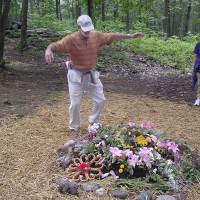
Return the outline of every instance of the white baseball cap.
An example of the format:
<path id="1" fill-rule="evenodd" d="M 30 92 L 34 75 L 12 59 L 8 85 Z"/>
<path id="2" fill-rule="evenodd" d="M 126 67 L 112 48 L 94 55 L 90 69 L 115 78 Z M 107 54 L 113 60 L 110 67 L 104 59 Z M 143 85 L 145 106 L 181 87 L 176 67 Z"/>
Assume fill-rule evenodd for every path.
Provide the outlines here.
<path id="1" fill-rule="evenodd" d="M 80 26 L 83 32 L 87 32 L 93 30 L 94 30 L 94 26 L 91 19 L 88 15 L 83 15 L 79 16 L 77 20 L 77 24 Z"/>

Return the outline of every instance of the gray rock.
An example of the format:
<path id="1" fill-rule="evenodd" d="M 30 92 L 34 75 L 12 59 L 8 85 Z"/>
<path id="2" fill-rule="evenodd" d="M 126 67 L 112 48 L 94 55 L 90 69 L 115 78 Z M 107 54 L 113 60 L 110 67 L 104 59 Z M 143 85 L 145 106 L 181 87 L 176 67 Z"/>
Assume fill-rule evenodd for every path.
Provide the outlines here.
<path id="1" fill-rule="evenodd" d="M 83 183 L 85 184 L 81 184 L 81 189 L 85 191 L 90 191 L 91 192 L 96 190 L 100 188 L 99 184 L 89 183 Z"/>
<path id="2" fill-rule="evenodd" d="M 153 194 L 149 191 L 145 191 L 147 192 L 142 192 L 137 196 L 133 199 L 135 200 L 152 200 Z"/>
<path id="3" fill-rule="evenodd" d="M 128 193 L 124 191 L 116 190 L 111 190 L 107 193 L 110 195 L 115 198 L 123 199 L 127 199 L 128 195 Z"/>
<path id="4" fill-rule="evenodd" d="M 56 164 L 59 166 L 63 167 L 64 169 L 68 167 L 72 161 L 72 156 L 70 155 L 65 156 L 60 157 L 56 160 Z"/>
<path id="5" fill-rule="evenodd" d="M 64 146 L 73 147 L 75 146 L 76 142 L 74 140 L 71 140 L 67 141 L 64 145 Z"/>
<path id="6" fill-rule="evenodd" d="M 58 191 L 61 193 L 68 193 L 73 195 L 77 195 L 78 193 L 78 185 L 76 183 L 72 182 L 71 182 L 68 180 L 62 177 L 58 177 L 60 178 L 57 178 L 56 182 L 58 186 Z"/>
<path id="7" fill-rule="evenodd" d="M 60 155 L 64 155 L 70 152 L 73 147 L 74 149 L 76 142 L 74 140 L 70 140 L 67 142 L 62 146 L 58 148 L 57 153 Z"/>
<path id="8" fill-rule="evenodd" d="M 167 195 L 159 195 L 161 196 L 157 196 L 156 200 L 177 200 L 175 197 Z"/>
<path id="9" fill-rule="evenodd" d="M 95 192 L 97 196 L 104 196 L 106 191 L 104 188 L 100 188 L 95 191 Z"/>
<path id="10" fill-rule="evenodd" d="M 3 102 L 3 104 L 7 105 L 11 105 L 13 104 L 9 101 L 11 100 L 5 99 Z"/>

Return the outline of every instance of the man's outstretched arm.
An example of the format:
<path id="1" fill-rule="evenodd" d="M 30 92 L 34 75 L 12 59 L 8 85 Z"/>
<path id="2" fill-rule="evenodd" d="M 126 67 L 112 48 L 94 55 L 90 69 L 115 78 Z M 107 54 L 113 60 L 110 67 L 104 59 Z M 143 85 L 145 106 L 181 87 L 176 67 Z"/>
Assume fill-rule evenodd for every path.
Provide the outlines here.
<path id="1" fill-rule="evenodd" d="M 138 33 L 130 34 L 115 33 L 113 33 L 113 39 L 119 40 L 122 39 L 136 38 L 140 38 L 144 37 L 144 34 L 139 32 Z"/>

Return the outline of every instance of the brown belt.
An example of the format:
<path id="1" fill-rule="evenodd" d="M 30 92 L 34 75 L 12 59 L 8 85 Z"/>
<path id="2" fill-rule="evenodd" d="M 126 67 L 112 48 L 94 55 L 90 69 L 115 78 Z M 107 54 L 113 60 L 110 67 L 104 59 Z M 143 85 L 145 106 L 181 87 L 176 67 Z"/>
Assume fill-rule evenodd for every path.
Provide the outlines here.
<path id="1" fill-rule="evenodd" d="M 91 78 L 91 82 L 94 84 L 96 84 L 95 75 L 95 69 L 92 69 L 88 71 L 82 71 L 79 69 L 77 69 L 70 61 L 69 65 L 69 69 L 73 69 L 81 72 L 85 75 L 86 74 L 90 74 Z"/>

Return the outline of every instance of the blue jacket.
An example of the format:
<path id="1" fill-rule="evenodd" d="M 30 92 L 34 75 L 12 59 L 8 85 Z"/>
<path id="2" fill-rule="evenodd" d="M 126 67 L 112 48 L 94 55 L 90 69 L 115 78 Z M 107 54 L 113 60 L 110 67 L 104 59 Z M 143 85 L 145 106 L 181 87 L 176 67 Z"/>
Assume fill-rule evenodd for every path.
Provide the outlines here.
<path id="1" fill-rule="evenodd" d="M 198 57 L 196 63 L 195 63 L 192 75 L 192 90 L 194 91 L 196 85 L 197 79 L 197 73 L 200 69 L 200 57 Z"/>

